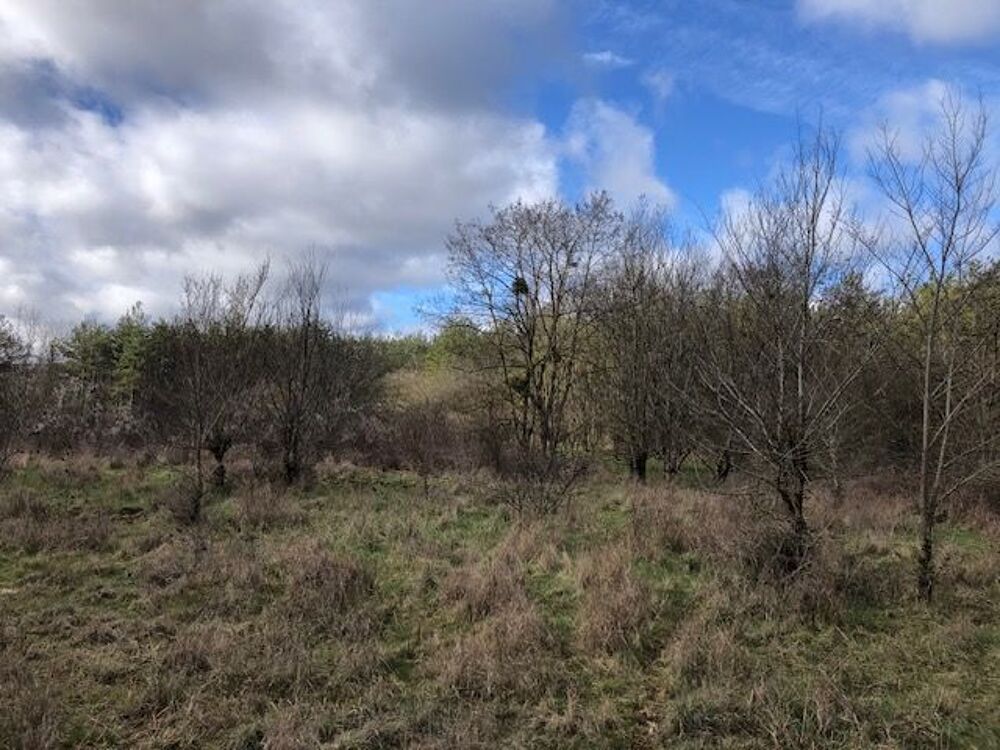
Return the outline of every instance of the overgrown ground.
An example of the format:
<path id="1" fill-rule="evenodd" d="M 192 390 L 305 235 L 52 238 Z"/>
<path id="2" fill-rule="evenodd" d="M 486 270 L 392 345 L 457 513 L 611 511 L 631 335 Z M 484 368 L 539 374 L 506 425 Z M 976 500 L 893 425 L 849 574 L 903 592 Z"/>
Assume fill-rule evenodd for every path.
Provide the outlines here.
<path id="1" fill-rule="evenodd" d="M 811 518 L 818 531 L 812 566 L 785 584 L 770 568 L 777 527 L 760 525 L 744 501 L 662 486 L 638 490 L 612 478 L 594 479 L 564 516 L 521 523 L 485 500 L 479 477 L 458 477 L 436 482 L 428 499 L 414 477 L 344 468 L 325 471 L 315 488 L 285 495 L 243 487 L 210 502 L 203 525 L 181 528 L 170 515 L 173 470 L 77 462 L 34 462 L 0 487 L 0 747 L 665 747 L 1000 747 L 1000 522 L 981 511 L 954 515 L 942 528 L 942 577 L 937 601 L 929 608 L 911 598 L 915 531 L 906 499 L 872 485 L 852 487 L 842 505 Z"/>

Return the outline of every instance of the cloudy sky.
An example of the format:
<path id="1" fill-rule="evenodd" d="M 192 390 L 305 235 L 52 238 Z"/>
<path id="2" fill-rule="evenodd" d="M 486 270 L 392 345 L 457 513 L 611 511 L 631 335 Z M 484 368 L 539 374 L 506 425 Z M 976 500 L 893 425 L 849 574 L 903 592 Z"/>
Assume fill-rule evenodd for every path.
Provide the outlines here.
<path id="1" fill-rule="evenodd" d="M 1000 99 L 1000 0 L 982 0 L 491 0 L 0 0 L 0 314 L 31 306 L 55 324 L 88 316 L 111 321 L 138 299 L 154 314 L 170 313 L 185 273 L 213 270 L 231 274 L 269 256 L 275 265 L 308 251 L 326 258 L 332 285 L 363 316 L 385 332 L 415 326 L 414 301 L 441 288 L 444 268 L 442 241 L 454 219 L 480 216 L 489 204 L 557 195 L 573 200 L 592 188 L 606 188 L 623 204 L 642 193 L 669 207 L 680 224 L 698 224 L 774 169 L 801 122 L 823 117 L 845 133 L 850 170 L 862 171 L 864 136 L 883 118 L 912 134 L 925 126 L 946 84 L 981 94 L 991 107 Z"/>

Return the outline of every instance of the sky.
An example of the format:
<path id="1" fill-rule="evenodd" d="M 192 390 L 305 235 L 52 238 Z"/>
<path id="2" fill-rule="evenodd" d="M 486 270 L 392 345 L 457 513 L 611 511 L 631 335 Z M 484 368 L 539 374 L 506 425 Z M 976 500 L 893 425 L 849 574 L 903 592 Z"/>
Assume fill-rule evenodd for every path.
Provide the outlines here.
<path id="1" fill-rule="evenodd" d="M 0 315 L 30 309 L 57 327 L 86 318 L 111 322 L 140 299 L 152 315 L 168 315 L 176 308 L 185 274 L 241 272 L 268 258 L 277 275 L 286 263 L 309 254 L 326 262 L 330 297 L 374 331 L 405 332 L 425 325 L 414 307 L 443 290 L 447 262 L 443 242 L 455 221 L 483 217 L 491 204 L 556 197 L 575 202 L 592 189 L 606 189 L 623 208 L 642 195 L 668 209 L 676 226 L 697 228 L 773 174 L 801 128 L 822 121 L 843 133 L 846 169 L 863 200 L 865 143 L 883 120 L 913 142 L 933 123 L 936 104 L 948 86 L 982 97 L 1000 129 L 1000 0 L 269 0 L 0 0 Z"/>

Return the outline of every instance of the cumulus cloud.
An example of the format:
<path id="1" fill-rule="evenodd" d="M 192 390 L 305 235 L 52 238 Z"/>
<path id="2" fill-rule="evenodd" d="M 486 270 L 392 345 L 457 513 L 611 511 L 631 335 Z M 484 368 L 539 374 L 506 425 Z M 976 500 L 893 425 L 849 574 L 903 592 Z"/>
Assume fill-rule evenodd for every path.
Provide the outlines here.
<path id="1" fill-rule="evenodd" d="M 1000 37 L 1000 4 L 995 0 L 798 0 L 798 8 L 801 15 L 807 21 L 837 20 L 862 24 L 869 27 L 883 27 L 905 32 L 918 42 L 941 43 L 953 43 L 983 41 Z"/>
<path id="2" fill-rule="evenodd" d="M 630 114 L 600 99 L 582 99 L 574 105 L 569 119 L 565 138 L 567 157 L 581 165 L 589 181 L 588 187 L 606 189 L 618 203 L 626 205 L 642 195 L 668 209 L 675 207 L 676 197 L 672 189 L 658 177 L 655 162 L 655 145 L 653 132 L 641 124 Z"/>
<path id="3" fill-rule="evenodd" d="M 942 102 L 949 93 L 948 84 L 936 79 L 932 79 L 917 85 L 888 91 L 860 115 L 860 123 L 848 133 L 848 144 L 852 158 L 859 163 L 864 163 L 868 151 L 878 144 L 880 130 L 884 125 L 891 128 L 901 155 L 907 159 L 917 159 L 922 155 L 924 141 L 934 128 L 940 124 Z"/>
<path id="4" fill-rule="evenodd" d="M 923 156 L 927 139 L 943 127 L 943 105 L 951 106 L 957 103 L 969 114 L 983 107 L 991 125 L 988 131 L 986 147 L 991 159 L 1000 161 L 1000 135 L 995 126 L 1000 119 L 1000 99 L 996 96 L 975 96 L 952 84 L 936 79 L 929 79 L 921 83 L 888 91 L 859 115 L 857 125 L 848 132 L 848 145 L 851 157 L 860 165 L 865 163 L 869 150 L 879 145 L 881 128 L 885 125 L 889 128 L 901 157 L 914 162 Z"/>
<path id="5" fill-rule="evenodd" d="M 479 214 L 488 203 L 550 195 L 557 189 L 558 148 L 539 121 L 506 113 L 496 102 L 521 65 L 531 64 L 559 28 L 553 3 L 542 0 L 468 0 L 459 6 L 398 0 L 273 1 L 163 3 L 153 0 L 121 3 L 38 1 L 0 4 L 0 309 L 32 303 L 53 317 L 70 319 L 92 313 L 109 319 L 140 298 L 156 312 L 170 311 L 183 273 L 205 269 L 235 272 L 263 258 L 279 259 L 319 248 L 337 285 L 351 290 L 351 305 L 364 312 L 374 290 L 432 285 L 441 282 L 440 243 L 453 218 Z"/>

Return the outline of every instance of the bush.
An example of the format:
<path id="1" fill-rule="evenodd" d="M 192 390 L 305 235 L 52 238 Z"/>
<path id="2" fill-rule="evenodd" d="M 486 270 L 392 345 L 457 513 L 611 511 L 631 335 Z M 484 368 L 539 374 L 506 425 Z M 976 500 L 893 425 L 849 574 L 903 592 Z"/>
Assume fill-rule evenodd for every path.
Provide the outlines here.
<path id="1" fill-rule="evenodd" d="M 588 469 L 586 462 L 581 459 L 556 457 L 552 458 L 532 453 L 507 459 L 497 485 L 492 492 L 494 501 L 506 505 L 520 515 L 549 515 L 564 509 L 572 502 Z"/>

